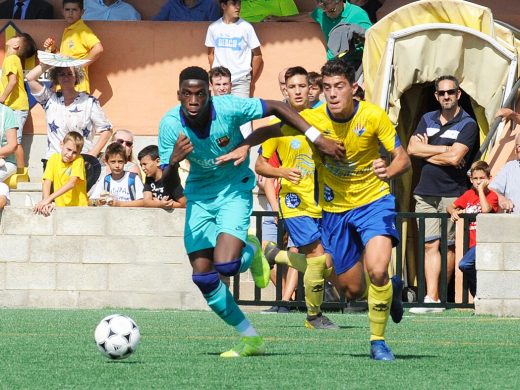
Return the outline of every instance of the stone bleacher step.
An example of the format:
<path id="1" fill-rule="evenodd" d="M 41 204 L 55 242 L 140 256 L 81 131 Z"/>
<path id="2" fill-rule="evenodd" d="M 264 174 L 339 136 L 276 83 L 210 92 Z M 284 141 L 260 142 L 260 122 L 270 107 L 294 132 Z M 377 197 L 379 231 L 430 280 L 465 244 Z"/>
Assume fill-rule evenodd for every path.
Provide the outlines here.
<path id="1" fill-rule="evenodd" d="M 42 184 L 41 182 L 37 182 L 31 181 L 33 182 L 19 182 L 16 189 L 12 189 L 11 192 L 41 192 L 42 190 Z"/>
<path id="2" fill-rule="evenodd" d="M 37 191 L 21 191 L 19 189 L 10 191 L 10 205 L 14 207 L 31 207 L 42 199 L 42 193 Z"/>

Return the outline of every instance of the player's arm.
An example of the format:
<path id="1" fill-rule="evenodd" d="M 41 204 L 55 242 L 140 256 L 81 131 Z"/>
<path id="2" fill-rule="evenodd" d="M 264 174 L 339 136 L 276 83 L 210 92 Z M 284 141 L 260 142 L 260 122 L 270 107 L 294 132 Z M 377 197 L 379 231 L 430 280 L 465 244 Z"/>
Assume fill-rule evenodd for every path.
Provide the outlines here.
<path id="1" fill-rule="evenodd" d="M 7 197 L 3 195 L 0 195 L 0 210 L 4 208 L 7 204 Z"/>
<path id="2" fill-rule="evenodd" d="M 101 42 L 98 42 L 91 48 L 88 54 L 84 59 L 90 60 L 90 61 L 89 65 L 99 59 L 102 54 L 104 50 L 103 46 L 102 46 Z"/>
<path id="3" fill-rule="evenodd" d="M 17 78 L 15 74 L 10 72 L 7 76 L 8 82 L 3 92 L 0 96 L 0 103 L 4 104 L 7 99 L 17 84 Z"/>
<path id="4" fill-rule="evenodd" d="M 261 49 L 262 48 L 258 47 L 252 50 L 252 66 L 251 75 L 250 92 L 250 96 L 254 96 L 255 85 L 260 76 L 263 69 L 264 63 L 262 55 Z"/>
<path id="5" fill-rule="evenodd" d="M 468 153 L 469 149 L 465 144 L 460 143 L 456 142 L 450 147 L 445 147 L 446 151 L 440 154 L 434 155 L 426 159 L 430 163 L 443 166 L 451 166 L 458 167 L 464 164 L 464 156 Z"/>
<path id="6" fill-rule="evenodd" d="M 259 155 L 256 162 L 255 166 L 255 170 L 257 174 L 261 175 L 267 178 L 284 178 L 294 184 L 299 184 L 301 177 L 301 173 L 298 169 L 294 168 L 278 167 L 273 167 L 263 155 Z"/>
<path id="7" fill-rule="evenodd" d="M 392 157 L 392 162 L 387 167 L 386 161 L 381 158 L 374 160 L 373 165 L 373 170 L 376 176 L 382 180 L 390 180 L 395 178 L 399 176 L 405 172 L 410 168 L 411 164 L 410 159 L 407 153 L 402 146 L 399 145 L 390 152 Z"/>

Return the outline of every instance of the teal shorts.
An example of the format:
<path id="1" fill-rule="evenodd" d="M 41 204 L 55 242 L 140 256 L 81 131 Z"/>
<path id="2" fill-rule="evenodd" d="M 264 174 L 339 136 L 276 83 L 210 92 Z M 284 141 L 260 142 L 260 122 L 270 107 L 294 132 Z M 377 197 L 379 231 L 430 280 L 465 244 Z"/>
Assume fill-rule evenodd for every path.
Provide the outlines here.
<path id="1" fill-rule="evenodd" d="M 214 248 L 219 234 L 226 233 L 246 242 L 252 211 L 253 201 L 252 194 L 249 190 L 225 195 L 210 199 L 191 201 L 187 202 L 184 240 L 186 251 L 189 254 L 202 249 Z"/>

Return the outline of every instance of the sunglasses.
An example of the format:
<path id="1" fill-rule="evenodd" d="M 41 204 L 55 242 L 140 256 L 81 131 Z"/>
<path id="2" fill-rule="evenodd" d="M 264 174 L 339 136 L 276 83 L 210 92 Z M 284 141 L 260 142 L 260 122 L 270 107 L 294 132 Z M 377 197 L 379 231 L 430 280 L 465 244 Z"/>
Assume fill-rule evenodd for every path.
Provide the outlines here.
<path id="1" fill-rule="evenodd" d="M 117 139 L 116 142 L 118 142 L 118 143 L 126 145 L 128 147 L 132 147 L 133 145 L 133 141 L 128 141 L 121 139 Z"/>
<path id="2" fill-rule="evenodd" d="M 448 90 L 440 90 L 436 91 L 436 94 L 440 96 L 444 96 L 446 93 L 450 96 L 455 95 L 458 91 L 458 89 L 450 89 Z"/>

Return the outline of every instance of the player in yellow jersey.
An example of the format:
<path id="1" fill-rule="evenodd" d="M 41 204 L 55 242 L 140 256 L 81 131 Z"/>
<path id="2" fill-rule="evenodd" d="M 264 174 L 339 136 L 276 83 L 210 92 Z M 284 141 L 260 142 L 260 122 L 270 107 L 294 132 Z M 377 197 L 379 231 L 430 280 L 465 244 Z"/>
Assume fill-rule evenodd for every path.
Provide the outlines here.
<path id="1" fill-rule="evenodd" d="M 291 253 L 282 251 L 287 257 L 281 262 L 290 265 L 304 273 L 305 296 L 307 307 L 307 317 L 305 321 L 305 327 L 312 329 L 320 329 L 337 330 L 338 326 L 333 323 L 326 316 L 322 315 L 321 308 L 324 292 L 324 278 L 329 276 L 332 270 L 330 257 L 326 256 L 322 245 L 320 232 L 321 210 L 315 199 L 314 183 L 315 177 L 315 167 L 312 148 L 304 135 L 287 126 L 283 130 L 283 137 L 271 138 L 262 144 L 262 154 L 258 157 L 255 169 L 257 173 L 263 176 L 280 180 L 279 203 L 279 212 L 286 229 L 299 251 L 306 255 L 306 259 L 299 260 L 300 256 L 295 256 Z M 309 107 L 309 91 L 308 72 L 303 68 L 298 66 L 287 69 L 285 73 L 285 83 L 288 102 L 296 111 L 301 112 Z M 269 242 L 265 250 L 273 267 L 276 255 L 280 252 L 276 247 L 276 243 Z M 281 163 L 280 167 L 273 167 L 268 162 L 269 158 L 277 152 Z"/>
<path id="2" fill-rule="evenodd" d="M 346 157 L 339 161 L 315 154 L 318 169 L 319 187 L 319 202 L 323 210 L 322 225 L 322 240 L 327 252 L 331 254 L 340 287 L 345 289 L 348 299 L 367 297 L 369 310 L 371 357 L 376 360 L 395 360 L 394 356 L 385 342 L 384 334 L 390 311 L 395 322 L 400 322 L 403 311 L 401 298 L 402 282 L 399 276 L 389 279 L 388 270 L 392 249 L 400 241 L 395 224 L 395 199 L 390 193 L 389 182 L 410 168 L 410 160 L 385 112 L 380 108 L 364 101 L 358 102 L 352 98 L 358 88 L 354 71 L 340 60 L 331 60 L 324 65 L 322 70 L 324 93 L 327 104 L 301 115 L 327 137 L 342 143 L 346 149 Z M 380 145 L 391 155 L 391 163 L 380 157 Z"/>

